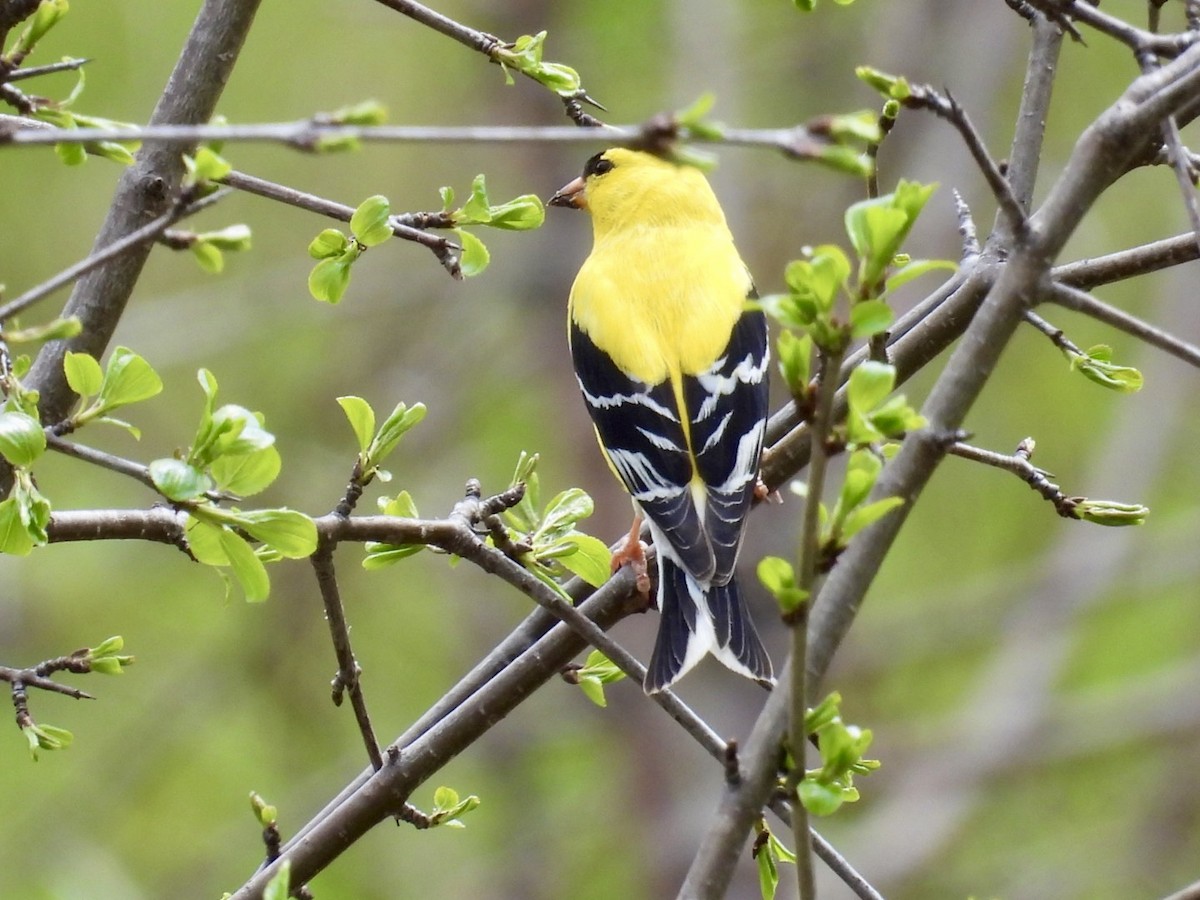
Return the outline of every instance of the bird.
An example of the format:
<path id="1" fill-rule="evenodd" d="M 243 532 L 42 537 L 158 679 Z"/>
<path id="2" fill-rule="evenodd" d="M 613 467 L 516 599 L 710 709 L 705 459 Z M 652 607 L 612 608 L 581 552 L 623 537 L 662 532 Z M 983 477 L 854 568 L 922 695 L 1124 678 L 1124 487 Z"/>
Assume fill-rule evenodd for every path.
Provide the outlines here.
<path id="1" fill-rule="evenodd" d="M 644 517 L 656 551 L 659 578 L 655 600 L 661 619 L 643 685 L 648 695 L 670 687 L 709 653 L 734 672 L 765 684 L 773 683 L 772 665 L 739 591 L 735 570 L 756 488 L 767 417 L 769 348 L 764 313 L 747 302 L 757 296 L 749 270 L 737 252 L 722 209 L 708 181 L 698 169 L 640 150 L 612 147 L 591 157 L 578 177 L 553 194 L 548 205 L 587 210 L 593 226 L 593 247 L 576 276 L 568 300 L 568 342 L 577 380 L 606 461 L 634 500 L 635 518 L 629 539 L 614 556 L 614 571 L 627 561 L 640 568 L 639 587 L 649 588 L 639 530 Z"/>

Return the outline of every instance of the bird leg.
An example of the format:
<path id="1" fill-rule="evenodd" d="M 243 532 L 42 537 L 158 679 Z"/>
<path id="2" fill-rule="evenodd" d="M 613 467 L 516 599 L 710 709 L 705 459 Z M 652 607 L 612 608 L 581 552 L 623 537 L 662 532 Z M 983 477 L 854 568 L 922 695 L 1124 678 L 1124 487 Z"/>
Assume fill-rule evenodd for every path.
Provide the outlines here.
<path id="1" fill-rule="evenodd" d="M 646 546 L 640 539 L 640 534 L 643 518 L 639 511 L 635 516 L 629 533 L 623 545 L 613 554 L 611 564 L 613 573 L 617 572 L 624 564 L 629 564 L 635 576 L 637 589 L 643 596 L 648 596 L 651 586 L 647 568 L 646 551 Z"/>

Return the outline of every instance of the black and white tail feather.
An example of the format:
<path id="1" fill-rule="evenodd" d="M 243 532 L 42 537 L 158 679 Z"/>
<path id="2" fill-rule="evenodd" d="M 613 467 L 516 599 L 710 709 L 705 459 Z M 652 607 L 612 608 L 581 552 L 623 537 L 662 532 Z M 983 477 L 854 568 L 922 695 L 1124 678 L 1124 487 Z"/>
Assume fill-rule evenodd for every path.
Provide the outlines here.
<path id="1" fill-rule="evenodd" d="M 746 310 L 734 325 L 725 351 L 705 372 L 651 385 L 624 374 L 573 321 L 569 338 L 578 380 L 606 457 L 648 521 L 659 560 L 658 606 L 662 619 L 644 685 L 648 694 L 669 687 L 709 653 L 731 670 L 757 681 L 771 682 L 773 669 L 734 580 L 734 570 L 756 483 L 766 421 L 768 349 L 765 320 L 760 310 Z"/>

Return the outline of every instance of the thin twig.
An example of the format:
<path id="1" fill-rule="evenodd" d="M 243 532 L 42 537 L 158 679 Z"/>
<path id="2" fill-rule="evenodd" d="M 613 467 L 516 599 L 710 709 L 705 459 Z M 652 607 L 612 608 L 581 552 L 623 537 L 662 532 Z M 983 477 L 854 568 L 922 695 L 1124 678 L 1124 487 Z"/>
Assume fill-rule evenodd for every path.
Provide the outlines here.
<path id="1" fill-rule="evenodd" d="M 199 199 L 175 204 L 167 211 L 143 226 L 97 251 L 22 294 L 0 307 L 0 321 L 10 318 L 57 290 L 73 282 L 85 274 L 138 246 L 152 242 L 165 230 L 175 223 L 213 205 L 228 195 L 230 190 L 220 190 Z"/>
<path id="2" fill-rule="evenodd" d="M 349 222 L 354 214 L 355 208 L 325 198 L 237 171 L 231 171 L 220 181 L 229 187 L 313 212 L 340 221 Z M 461 249 L 458 245 L 445 238 L 420 229 L 426 227 L 451 227 L 451 223 L 444 221 L 435 213 L 412 213 L 394 216 L 391 223 L 393 234 L 402 239 L 423 245 L 432 251 L 446 270 L 456 279 L 463 278 L 459 262 L 453 252 Z M 419 227 L 413 227 L 416 222 L 424 223 Z"/>
<path id="3" fill-rule="evenodd" d="M 359 730 L 373 768 L 379 770 L 384 765 L 381 750 L 373 729 L 361 685 L 361 671 L 353 652 L 344 608 L 340 595 L 333 559 L 333 545 L 323 541 L 311 558 L 311 560 L 321 595 L 338 665 L 338 671 L 332 683 L 332 697 L 335 705 L 340 705 L 347 691 Z"/>
<path id="4" fill-rule="evenodd" d="M 1055 267 L 1052 271 L 1052 278 L 1058 284 L 1086 290 L 1101 285 L 1125 280 L 1195 260 L 1200 258 L 1200 250 L 1193 234 L 1189 232 L 1135 247 L 1092 258 L 1087 258 Z"/>
<path id="5" fill-rule="evenodd" d="M 834 401 L 845 348 L 838 348 L 824 353 L 810 436 L 811 445 L 806 496 L 801 531 L 797 587 L 807 595 L 792 622 L 790 740 L 793 768 L 788 781 L 789 793 L 797 788 L 806 771 L 805 754 L 808 734 L 806 722 L 808 692 L 806 686 L 807 616 L 821 562 L 821 522 L 820 511 L 828 460 L 826 443 L 832 433 Z M 795 803 L 792 810 L 792 821 L 799 889 L 801 900 L 814 900 L 816 893 L 808 815 L 802 803 Z"/>
<path id="6" fill-rule="evenodd" d="M 950 123 L 959 133 L 985 179 L 1014 232 L 1018 233 L 1025 228 L 1026 216 L 1024 206 L 1014 193 L 1012 186 L 990 154 L 966 112 L 949 93 L 943 94 L 926 85 L 912 85 L 910 95 L 903 102 L 906 107 L 927 110 Z"/>
<path id="7" fill-rule="evenodd" d="M 40 666 L 21 668 L 16 668 L 5 666 L 0 666 L 0 681 L 8 682 L 14 684 L 19 683 L 28 688 L 34 688 L 71 697 L 77 699 L 95 699 L 93 695 L 76 688 L 58 683 L 47 675 L 38 673 Z"/>
<path id="8" fill-rule="evenodd" d="M 961 441 L 954 441 L 947 446 L 947 453 L 991 466 L 1014 474 L 1054 506 L 1057 513 L 1064 518 L 1079 519 L 1075 511 L 1079 498 L 1068 497 L 1059 486 L 1049 480 L 1050 474 L 1031 464 L 1030 459 L 1036 444 L 1032 438 L 1024 438 L 1013 454 L 1007 455 L 979 448 Z"/>
<path id="9" fill-rule="evenodd" d="M 1043 299 L 1065 308 L 1073 310 L 1110 325 L 1168 353 L 1192 366 L 1200 368 L 1200 347 L 1183 340 L 1120 309 L 1105 303 L 1078 288 L 1060 283 L 1051 286 Z"/>
<path id="10" fill-rule="evenodd" d="M 1196 35 L 1189 33 L 1162 35 L 1140 29 L 1123 20 L 1105 13 L 1091 3 L 1078 0 L 1024 0 L 1028 5 L 1055 19 L 1064 15 L 1068 16 L 1124 44 L 1135 51 L 1145 50 L 1162 57 L 1173 58 L 1195 43 Z"/>
<path id="11" fill-rule="evenodd" d="M 53 73 L 78 69 L 92 61 L 87 58 L 68 58 L 56 63 L 32 67 L 21 68 L 10 72 L 3 77 L 4 81 L 11 82 Z"/>

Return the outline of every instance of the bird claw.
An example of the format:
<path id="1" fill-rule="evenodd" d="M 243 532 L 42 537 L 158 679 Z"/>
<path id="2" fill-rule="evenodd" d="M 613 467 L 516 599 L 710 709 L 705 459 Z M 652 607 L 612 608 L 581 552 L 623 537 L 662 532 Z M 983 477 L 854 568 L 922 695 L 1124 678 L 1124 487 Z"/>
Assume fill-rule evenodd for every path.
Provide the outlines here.
<path id="1" fill-rule="evenodd" d="M 644 596 L 649 596 L 651 585 L 646 557 L 647 545 L 640 540 L 640 533 L 642 518 L 637 516 L 623 545 L 614 552 L 611 562 L 611 570 L 614 574 L 624 565 L 629 565 L 635 577 L 635 581 L 638 592 Z"/>

